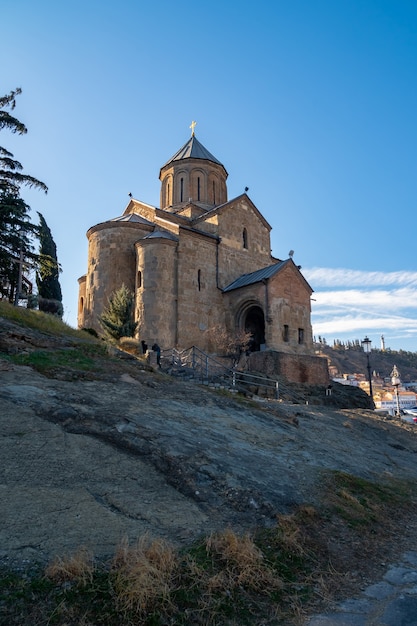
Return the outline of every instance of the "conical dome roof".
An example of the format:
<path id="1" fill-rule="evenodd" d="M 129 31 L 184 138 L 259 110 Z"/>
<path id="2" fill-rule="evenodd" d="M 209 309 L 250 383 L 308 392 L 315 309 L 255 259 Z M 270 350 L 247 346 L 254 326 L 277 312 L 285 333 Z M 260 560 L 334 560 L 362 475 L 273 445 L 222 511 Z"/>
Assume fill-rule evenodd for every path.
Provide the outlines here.
<path id="1" fill-rule="evenodd" d="M 164 167 L 172 162 L 190 158 L 207 160 L 222 166 L 224 167 L 222 163 L 211 154 L 197 139 L 194 134 L 193 134 L 187 142 L 165 163 Z"/>
<path id="2" fill-rule="evenodd" d="M 223 164 L 210 153 L 197 139 L 193 133 L 189 140 L 162 166 L 159 176 L 161 183 L 160 205 L 161 209 L 172 211 L 180 209 L 191 203 L 198 204 L 200 208 L 206 209 L 227 202 L 227 192 L 226 181 L 228 174 Z"/>

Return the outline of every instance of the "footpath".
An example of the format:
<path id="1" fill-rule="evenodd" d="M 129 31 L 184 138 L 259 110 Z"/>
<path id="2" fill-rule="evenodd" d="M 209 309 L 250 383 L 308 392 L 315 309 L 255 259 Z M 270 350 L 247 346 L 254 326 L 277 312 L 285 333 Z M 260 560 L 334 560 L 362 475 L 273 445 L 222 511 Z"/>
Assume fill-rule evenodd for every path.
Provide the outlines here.
<path id="1" fill-rule="evenodd" d="M 409 551 L 404 554 L 399 562 L 389 567 L 381 581 L 366 588 L 360 596 L 337 604 L 332 611 L 310 617 L 305 626 L 417 626 L 417 551 Z"/>

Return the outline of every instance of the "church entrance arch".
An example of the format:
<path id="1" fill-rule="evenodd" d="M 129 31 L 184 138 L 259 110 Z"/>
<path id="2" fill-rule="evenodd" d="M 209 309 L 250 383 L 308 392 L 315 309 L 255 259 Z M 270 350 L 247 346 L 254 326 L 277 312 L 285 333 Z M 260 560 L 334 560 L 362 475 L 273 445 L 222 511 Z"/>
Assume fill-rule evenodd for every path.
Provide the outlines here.
<path id="1" fill-rule="evenodd" d="M 240 328 L 252 335 L 251 345 L 248 349 L 252 352 L 261 350 L 261 346 L 265 344 L 265 322 L 264 313 L 262 309 L 258 304 L 249 303 L 240 310 L 238 318 L 238 324 Z"/>

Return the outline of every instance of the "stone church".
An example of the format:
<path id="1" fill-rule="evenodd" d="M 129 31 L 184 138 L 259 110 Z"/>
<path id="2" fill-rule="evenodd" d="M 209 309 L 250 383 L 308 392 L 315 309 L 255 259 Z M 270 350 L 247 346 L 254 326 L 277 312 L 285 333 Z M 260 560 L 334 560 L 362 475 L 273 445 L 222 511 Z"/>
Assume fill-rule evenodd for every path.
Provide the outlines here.
<path id="1" fill-rule="evenodd" d="M 122 215 L 97 224 L 88 230 L 88 272 L 79 279 L 78 325 L 101 331 L 98 317 L 108 305 L 109 296 L 124 284 L 134 293 L 138 337 L 149 345 L 156 342 L 164 349 L 196 346 L 205 351 L 211 351 L 211 328 L 222 327 L 232 334 L 237 329 L 244 329 L 252 334 L 251 352 L 275 352 L 292 355 L 313 355 L 310 299 L 312 290 L 291 257 L 282 260 L 271 256 L 270 236 L 271 226 L 245 192 L 229 201 L 227 190 L 227 172 L 224 165 L 199 142 L 193 130 L 190 139 L 161 167 L 159 177 L 161 183 L 159 208 L 131 198 Z"/>

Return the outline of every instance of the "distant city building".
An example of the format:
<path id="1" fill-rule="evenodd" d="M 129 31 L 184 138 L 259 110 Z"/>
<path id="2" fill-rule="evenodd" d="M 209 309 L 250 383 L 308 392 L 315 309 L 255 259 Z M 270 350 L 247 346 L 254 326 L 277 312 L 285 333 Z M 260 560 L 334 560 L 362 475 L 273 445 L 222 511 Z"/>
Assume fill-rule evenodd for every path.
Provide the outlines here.
<path id="1" fill-rule="evenodd" d="M 384 335 L 381 335 L 381 351 L 385 351 L 385 342 Z"/>
<path id="2" fill-rule="evenodd" d="M 386 410 L 391 413 L 396 411 L 397 407 L 397 400 L 395 392 L 385 392 L 379 399 L 377 395 L 378 394 L 374 394 L 374 401 L 376 409 Z M 398 395 L 399 405 L 400 409 L 407 409 L 415 407 L 417 404 L 417 398 L 416 393 L 401 390 Z"/>

